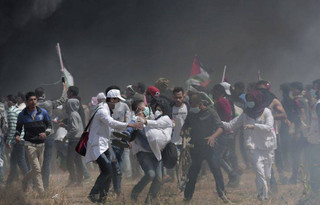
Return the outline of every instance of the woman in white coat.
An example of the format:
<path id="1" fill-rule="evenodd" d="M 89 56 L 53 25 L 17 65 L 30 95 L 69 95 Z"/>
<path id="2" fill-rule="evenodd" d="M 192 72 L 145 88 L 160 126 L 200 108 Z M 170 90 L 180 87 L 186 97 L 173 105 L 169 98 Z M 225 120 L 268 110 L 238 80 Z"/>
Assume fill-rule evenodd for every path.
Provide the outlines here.
<path id="1" fill-rule="evenodd" d="M 268 197 L 268 182 L 270 178 L 271 174 L 271 170 L 274 159 L 274 151 L 276 148 L 276 135 L 274 129 L 274 121 L 273 116 L 271 110 L 264 105 L 263 94 L 259 91 L 252 91 L 246 95 L 247 102 L 247 106 L 248 106 L 242 114 L 228 123 L 223 121 L 224 129 L 227 130 L 234 130 L 242 126 L 244 130 L 244 143 L 247 150 L 249 158 L 251 162 L 255 169 L 256 175 L 256 180 L 255 180 L 258 193 L 258 200 L 266 200 Z"/>
<path id="2" fill-rule="evenodd" d="M 112 174 L 112 167 L 110 158 L 109 147 L 109 142 L 111 134 L 111 130 L 114 129 L 124 130 L 126 127 L 141 128 L 142 124 L 138 123 L 130 124 L 114 120 L 110 115 L 110 111 L 115 108 L 116 103 L 119 103 L 120 100 L 124 100 L 121 96 L 119 90 L 112 89 L 107 94 L 107 103 L 101 102 L 96 109 L 98 110 L 95 115 L 90 126 L 90 130 L 86 153 L 85 158 L 86 163 L 93 161 L 97 162 L 99 166 L 100 170 L 100 174 L 97 179 L 88 197 L 91 202 L 96 203 L 96 202 L 103 203 L 108 192 L 110 186 Z"/>

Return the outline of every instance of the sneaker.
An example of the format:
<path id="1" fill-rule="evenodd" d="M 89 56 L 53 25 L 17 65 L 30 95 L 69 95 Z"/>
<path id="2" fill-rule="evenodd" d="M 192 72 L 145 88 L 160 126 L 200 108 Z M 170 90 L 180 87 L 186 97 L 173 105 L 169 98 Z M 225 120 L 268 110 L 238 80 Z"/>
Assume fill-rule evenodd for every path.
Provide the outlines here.
<path id="1" fill-rule="evenodd" d="M 91 194 L 86 198 L 88 198 L 90 202 L 95 203 L 99 201 L 98 194 Z"/>
<path id="2" fill-rule="evenodd" d="M 227 185 L 228 187 L 235 188 L 239 186 L 240 182 L 240 176 L 237 174 L 231 178 L 230 179 Z"/>
<path id="3" fill-rule="evenodd" d="M 229 204 L 233 204 L 228 198 L 224 192 L 221 196 L 218 197 L 224 202 L 222 203 Z"/>
<path id="4" fill-rule="evenodd" d="M 129 148 L 129 143 L 127 141 L 119 140 L 112 140 L 112 145 L 117 146 L 121 148 Z"/>
<path id="5" fill-rule="evenodd" d="M 28 189 L 29 188 L 28 184 L 29 186 L 27 178 L 24 177 L 22 181 L 22 188 L 25 193 Z"/>
<path id="6" fill-rule="evenodd" d="M 113 135 L 118 138 L 123 139 L 127 141 L 130 141 L 131 139 L 130 135 L 129 135 L 125 132 L 112 132 Z"/>

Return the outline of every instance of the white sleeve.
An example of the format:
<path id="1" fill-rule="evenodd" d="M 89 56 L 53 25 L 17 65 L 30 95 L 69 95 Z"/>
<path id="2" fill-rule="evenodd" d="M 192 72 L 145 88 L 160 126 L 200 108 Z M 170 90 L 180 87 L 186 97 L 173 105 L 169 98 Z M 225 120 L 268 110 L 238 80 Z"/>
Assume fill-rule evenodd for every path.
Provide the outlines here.
<path id="1" fill-rule="evenodd" d="M 107 110 L 103 109 L 99 110 L 96 114 L 103 123 L 109 126 L 114 129 L 125 129 L 127 127 L 128 123 L 121 122 L 113 119 L 110 115 Z"/>
<path id="2" fill-rule="evenodd" d="M 257 123 L 254 124 L 254 129 L 255 129 L 268 132 L 272 131 L 274 129 L 273 127 L 274 123 L 274 119 L 272 113 L 270 109 L 266 108 L 264 111 L 263 115 L 265 119 L 265 124 L 261 124 Z"/>
<path id="3" fill-rule="evenodd" d="M 146 126 L 150 128 L 165 128 L 172 127 L 172 122 L 168 116 L 163 116 L 156 120 L 147 120 L 147 124 Z"/>
<path id="4" fill-rule="evenodd" d="M 227 130 L 234 130 L 242 126 L 243 124 L 243 120 L 244 114 L 241 114 L 241 115 L 235 118 L 229 122 L 222 122 L 223 124 L 224 129 Z"/>

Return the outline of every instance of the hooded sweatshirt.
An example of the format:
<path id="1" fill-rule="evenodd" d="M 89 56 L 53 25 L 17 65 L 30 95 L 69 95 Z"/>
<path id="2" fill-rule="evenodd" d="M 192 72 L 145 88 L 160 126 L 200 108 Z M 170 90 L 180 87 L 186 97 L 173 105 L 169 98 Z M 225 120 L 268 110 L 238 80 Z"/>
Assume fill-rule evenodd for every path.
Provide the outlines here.
<path id="1" fill-rule="evenodd" d="M 80 103 L 78 99 L 72 98 L 67 101 L 67 105 L 66 110 L 69 117 L 67 128 L 68 133 L 67 133 L 66 137 L 69 141 L 70 142 L 79 140 L 83 132 L 83 126 L 81 118 L 79 113 Z"/>

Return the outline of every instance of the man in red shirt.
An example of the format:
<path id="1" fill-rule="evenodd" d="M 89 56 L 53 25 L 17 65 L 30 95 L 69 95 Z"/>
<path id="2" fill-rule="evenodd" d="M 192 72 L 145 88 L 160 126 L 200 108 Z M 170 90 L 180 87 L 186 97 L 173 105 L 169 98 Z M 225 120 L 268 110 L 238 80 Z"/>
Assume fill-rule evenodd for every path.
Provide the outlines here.
<path id="1" fill-rule="evenodd" d="M 235 142 L 234 133 L 231 131 L 225 131 L 224 134 L 217 138 L 217 144 L 221 149 L 221 165 L 228 174 L 229 181 L 227 186 L 234 187 L 238 186 L 240 181 L 240 176 L 236 171 L 238 168 L 238 164 L 237 157 L 235 153 Z M 223 85 L 217 83 L 213 88 L 214 103 L 214 107 L 219 116 L 221 121 L 230 122 L 233 118 L 232 107 L 230 103 L 226 98 L 227 93 Z"/>

